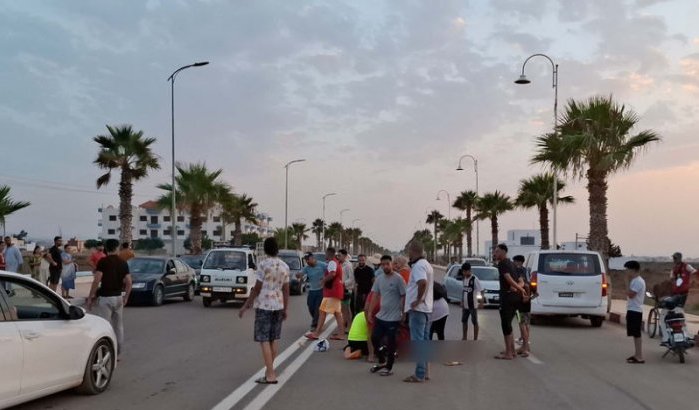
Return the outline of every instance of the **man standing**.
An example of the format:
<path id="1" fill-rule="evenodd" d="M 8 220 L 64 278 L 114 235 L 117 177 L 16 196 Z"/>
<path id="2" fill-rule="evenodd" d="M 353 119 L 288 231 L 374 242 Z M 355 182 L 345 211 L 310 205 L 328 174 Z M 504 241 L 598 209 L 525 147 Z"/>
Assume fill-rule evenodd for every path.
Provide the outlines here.
<path id="1" fill-rule="evenodd" d="M 424 257 L 424 248 L 420 242 L 412 241 L 408 246 L 408 252 L 411 262 L 411 271 L 406 291 L 404 310 L 408 315 L 410 334 L 417 360 L 415 374 L 404 379 L 405 382 L 414 383 L 420 383 L 425 381 L 427 366 L 428 343 L 430 336 L 430 316 L 433 306 L 433 268 Z"/>
<path id="2" fill-rule="evenodd" d="M 342 265 L 343 277 L 344 293 L 342 303 L 342 314 L 345 321 L 345 328 L 348 329 L 351 323 L 353 317 L 354 307 L 353 305 L 355 284 L 352 265 L 349 259 L 348 252 L 344 249 L 340 249 L 338 253 L 338 259 Z"/>
<path id="3" fill-rule="evenodd" d="M 343 275 L 342 266 L 336 255 L 336 250 L 332 247 L 328 247 L 326 253 L 326 260 L 329 261 L 327 265 L 323 280 L 323 298 L 319 310 L 319 314 L 318 325 L 315 331 L 306 333 L 306 338 L 313 340 L 317 340 L 322 333 L 326 318 L 328 314 L 334 315 L 338 328 L 338 332 L 332 335 L 329 339 L 336 340 L 344 340 L 345 330 L 341 307 L 341 302 L 344 296 Z"/>
<path id="4" fill-rule="evenodd" d="M 98 263 L 102 258 L 106 257 L 106 254 L 104 252 L 104 247 L 102 242 L 99 242 L 95 247 L 92 252 L 90 258 L 90 265 L 92 269 L 93 273 L 95 271 Z"/>
<path id="5" fill-rule="evenodd" d="M 254 339 L 260 343 L 263 358 L 266 370 L 265 375 L 254 381 L 259 384 L 278 384 L 274 366 L 274 361 L 278 353 L 277 341 L 281 335 L 282 323 L 287 317 L 290 275 L 288 265 L 278 257 L 279 247 L 275 238 L 267 238 L 264 242 L 264 251 L 268 257 L 261 262 L 257 274 L 257 280 L 249 297 L 239 312 L 240 319 L 252 304 L 255 310 Z"/>
<path id="6" fill-rule="evenodd" d="M 497 263 L 497 267 L 499 271 L 500 293 L 500 309 L 501 325 L 504 338 L 505 347 L 505 351 L 495 357 L 496 359 L 507 360 L 513 360 L 516 356 L 515 345 L 514 338 L 512 334 L 512 322 L 518 306 L 522 300 L 521 296 L 526 293 L 518 281 L 518 279 L 514 265 L 507 256 L 508 249 L 505 244 L 498 244 L 493 253 L 494 259 Z"/>
<path id="7" fill-rule="evenodd" d="M 118 349 L 118 355 L 122 350 L 124 334 L 123 317 L 123 308 L 127 303 L 132 287 L 132 281 L 128 265 L 118 254 L 119 241 L 115 239 L 110 239 L 105 242 L 105 248 L 107 255 L 98 262 L 93 275 L 93 281 L 87 303 L 87 309 L 91 310 L 94 304 L 97 304 L 97 314 L 110 322 L 117 337 Z"/>
<path id="8" fill-rule="evenodd" d="M 673 286 L 672 291 L 673 295 L 676 296 L 677 302 L 679 306 L 684 306 L 686 302 L 691 284 L 691 275 L 697 272 L 692 266 L 684 262 L 683 261 L 683 255 L 679 252 L 677 252 L 672 255 L 674 266 L 671 273 L 672 285 Z"/>
<path id="9" fill-rule="evenodd" d="M 19 273 L 21 268 L 23 264 L 23 258 L 21 252 L 12 242 L 11 237 L 7 236 L 3 239 L 6 246 L 4 254 L 5 264 L 5 270 L 9 272 Z"/>
<path id="10" fill-rule="evenodd" d="M 131 248 L 131 244 L 128 242 L 124 242 L 121 246 L 121 250 L 119 253 L 119 257 L 120 257 L 125 261 L 127 261 L 135 257 L 135 255 Z"/>
<path id="11" fill-rule="evenodd" d="M 5 263 L 4 254 L 5 250 L 5 246 L 4 242 L 0 242 L 0 270 L 5 270 L 6 266 Z"/>
<path id="12" fill-rule="evenodd" d="M 525 258 L 523 255 L 515 255 L 512 260 L 515 267 L 516 274 L 519 279 L 518 281 L 526 291 L 522 297 L 523 299 L 517 308 L 517 314 L 522 344 L 516 353 L 523 357 L 528 357 L 530 353 L 530 325 L 531 321 L 530 317 L 531 307 L 530 280 L 527 270 L 524 266 Z"/>
<path id="13" fill-rule="evenodd" d="M 641 364 L 645 363 L 642 352 L 642 340 L 643 304 L 645 295 L 646 285 L 644 280 L 640 275 L 640 264 L 634 260 L 626 262 L 624 266 L 630 276 L 629 288 L 627 292 L 628 299 L 626 320 L 627 326 L 627 336 L 634 338 L 634 355 L 627 358 L 627 363 L 634 364 Z"/>
<path id="14" fill-rule="evenodd" d="M 373 330 L 371 338 L 374 349 L 378 357 L 379 363 L 371 368 L 372 373 L 379 371 L 381 376 L 391 376 L 395 358 L 396 346 L 396 334 L 399 328 L 402 317 L 406 291 L 403 279 L 393 271 L 391 256 L 383 255 L 381 259 L 382 274 L 377 277 L 373 285 L 372 291 L 381 299 L 380 309 L 375 318 L 372 314 L 377 302 L 377 298 L 372 298 L 368 310 L 368 322 L 373 324 Z"/>
<path id="15" fill-rule="evenodd" d="M 354 275 L 356 290 L 355 297 L 356 303 L 355 307 L 357 312 L 364 311 L 367 298 L 372 289 L 374 281 L 374 270 L 366 264 L 366 255 L 360 254 L 358 257 L 358 266 L 354 271 Z"/>
<path id="16" fill-rule="evenodd" d="M 62 271 L 62 253 L 61 249 L 62 245 L 62 237 L 56 236 L 54 239 L 54 246 L 50 248 L 48 252 L 46 253 L 45 258 L 49 263 L 49 287 L 56 292 Z"/>
<path id="17" fill-rule="evenodd" d="M 323 296 L 323 278 L 327 267 L 326 263 L 317 261 L 313 253 L 309 252 L 305 256 L 307 264 L 303 269 L 303 273 L 306 277 L 309 286 L 307 298 L 307 306 L 312 319 L 310 330 L 315 330 L 318 324 L 319 313 L 319 309 Z"/>

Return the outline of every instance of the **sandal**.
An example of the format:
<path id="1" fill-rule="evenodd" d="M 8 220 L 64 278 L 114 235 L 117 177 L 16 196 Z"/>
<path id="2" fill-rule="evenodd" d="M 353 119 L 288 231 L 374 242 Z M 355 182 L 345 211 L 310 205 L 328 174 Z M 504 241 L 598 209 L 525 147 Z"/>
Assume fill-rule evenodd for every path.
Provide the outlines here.
<path id="1" fill-rule="evenodd" d="M 264 376 L 260 378 L 256 380 L 255 379 L 255 383 L 260 384 L 276 384 L 279 382 L 276 380 L 272 380 L 274 381 L 267 380 L 265 376 Z"/>
<path id="2" fill-rule="evenodd" d="M 503 355 L 505 354 L 502 354 L 494 356 L 495 359 L 500 360 L 514 360 L 514 357 L 510 357 Z"/>
<path id="3" fill-rule="evenodd" d="M 312 340 L 318 340 L 319 338 L 316 334 L 312 332 L 309 332 L 304 335 L 307 339 Z"/>
<path id="4" fill-rule="evenodd" d="M 405 382 L 408 383 L 423 383 L 424 381 L 425 380 L 418 379 L 416 376 L 412 375 L 402 380 Z"/>
<path id="5" fill-rule="evenodd" d="M 643 360 L 639 360 L 635 357 L 630 357 L 632 358 L 627 359 L 627 363 L 632 364 L 643 364 L 646 362 Z"/>

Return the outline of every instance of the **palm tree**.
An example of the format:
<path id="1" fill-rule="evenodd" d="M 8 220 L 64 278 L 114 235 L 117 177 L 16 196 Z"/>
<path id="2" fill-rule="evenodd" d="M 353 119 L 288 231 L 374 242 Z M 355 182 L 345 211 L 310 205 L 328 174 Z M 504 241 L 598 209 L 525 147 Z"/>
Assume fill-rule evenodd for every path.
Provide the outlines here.
<path id="1" fill-rule="evenodd" d="M 132 211 L 133 183 L 146 177 L 150 170 L 156 170 L 160 168 L 157 156 L 152 152 L 151 145 L 157 140 L 153 138 L 145 138 L 142 131 L 134 131 L 131 125 L 115 126 L 106 125 L 110 135 L 98 135 L 92 139 L 99 144 L 100 150 L 94 162 L 100 169 L 108 171 L 96 180 L 97 189 L 110 183 L 112 170 L 118 169 L 120 173 L 119 192 L 120 203 L 119 208 L 120 230 L 120 242 L 132 242 Z"/>
<path id="2" fill-rule="evenodd" d="M 296 239 L 296 241 L 299 245 L 299 250 L 301 245 L 302 247 L 303 240 L 307 239 L 309 237 L 306 234 L 309 230 L 304 223 L 293 223 L 291 227 L 291 231 L 292 231 Z"/>
<path id="3" fill-rule="evenodd" d="M 472 213 L 478 199 L 478 194 L 474 191 L 462 191 L 454 202 L 453 206 L 458 209 L 466 212 L 466 220 L 470 222 L 466 228 L 467 246 L 467 253 L 469 257 L 473 256 L 472 247 L 472 221 L 473 223 Z"/>
<path id="4" fill-rule="evenodd" d="M 553 186 L 555 177 L 553 173 L 542 173 L 520 181 L 520 186 L 517 197 L 515 201 L 515 205 L 526 209 L 531 208 L 537 208 L 539 212 L 539 218 L 541 237 L 541 249 L 549 249 L 549 218 L 548 203 L 553 203 Z M 560 203 L 573 203 L 575 199 L 571 196 L 558 196 L 557 201 Z M 558 179 L 557 184 L 558 195 L 559 195 L 566 185 L 564 181 Z"/>
<path id="5" fill-rule="evenodd" d="M 338 222 L 332 222 L 326 229 L 326 236 L 329 240 L 329 246 L 336 246 L 340 245 L 340 237 L 343 230 L 343 226 Z"/>
<path id="6" fill-rule="evenodd" d="M 6 217 L 17 211 L 30 206 L 30 202 L 22 201 L 15 201 L 11 198 L 10 193 L 10 187 L 5 185 L 0 185 L 0 223 L 3 228 L 3 236 L 5 236 L 5 229 Z"/>
<path id="7" fill-rule="evenodd" d="M 481 197 L 479 199 L 476 204 L 476 219 L 480 220 L 491 219 L 492 250 L 498 245 L 498 235 L 499 231 L 498 218 L 501 214 L 514 209 L 514 205 L 509 196 L 497 191 L 491 193 L 487 193 Z"/>
<path id="8" fill-rule="evenodd" d="M 353 254 L 358 254 L 359 244 L 359 239 L 362 235 L 363 233 L 361 229 L 359 228 L 352 228 L 348 229 L 348 234 L 351 241 L 352 249 Z"/>
<path id="9" fill-rule="evenodd" d="M 471 223 L 467 219 L 461 218 L 456 218 L 456 219 L 449 221 L 444 228 L 444 236 L 448 237 L 448 241 L 454 248 L 454 253 L 457 253 L 459 262 L 463 257 L 463 237 L 465 232 L 471 227 Z"/>
<path id="10" fill-rule="evenodd" d="M 300 245 L 297 241 L 296 236 L 295 238 L 295 233 L 292 227 L 285 228 L 276 228 L 273 234 L 278 243 L 282 244 L 287 238 L 289 249 L 300 249 Z"/>
<path id="11" fill-rule="evenodd" d="M 238 246 L 242 246 L 242 222 L 248 222 L 254 224 L 258 223 L 256 211 L 258 204 L 254 202 L 252 197 L 247 196 L 247 194 L 239 195 L 235 194 L 223 196 L 222 211 L 221 218 L 224 225 L 228 223 L 234 223 L 233 245 Z"/>
<path id="12" fill-rule="evenodd" d="M 438 241 L 438 227 L 439 223 L 444 217 L 439 211 L 435 210 L 428 214 L 426 219 L 426 223 L 434 225 L 434 238 L 432 252 L 432 257 L 433 261 L 436 261 L 436 251 L 434 248 L 434 241 Z"/>
<path id="13" fill-rule="evenodd" d="M 317 219 L 313 221 L 311 231 L 316 237 L 317 248 L 318 250 L 322 250 L 322 246 L 321 241 L 323 231 L 325 224 L 325 223 L 322 219 L 318 218 Z"/>
<path id="14" fill-rule="evenodd" d="M 190 235 L 193 254 L 201 254 L 202 248 L 202 225 L 208 212 L 218 205 L 222 205 L 230 201 L 232 195 L 230 186 L 219 179 L 222 173 L 221 169 L 210 171 L 203 162 L 184 166 L 178 164 L 176 167 L 178 172 L 176 179 L 177 188 L 176 193 L 176 200 L 180 209 L 185 209 L 190 215 Z M 169 208 L 172 198 L 172 184 L 159 184 L 158 188 L 168 192 L 160 197 L 158 201 L 161 208 Z"/>
<path id="15" fill-rule="evenodd" d="M 556 133 L 548 134 L 537 138 L 537 151 L 531 162 L 545 164 L 554 170 L 558 170 L 579 179 L 586 178 L 589 197 L 589 244 L 591 249 L 601 253 L 606 263 L 608 258 L 609 245 L 607 215 L 607 177 L 617 171 L 629 168 L 638 154 L 651 143 L 660 141 L 661 137 L 651 130 L 644 130 L 632 135 L 632 130 L 639 120 L 638 115 L 632 110 L 613 101 L 612 97 L 597 96 L 581 102 L 570 100 L 558 125 Z"/>

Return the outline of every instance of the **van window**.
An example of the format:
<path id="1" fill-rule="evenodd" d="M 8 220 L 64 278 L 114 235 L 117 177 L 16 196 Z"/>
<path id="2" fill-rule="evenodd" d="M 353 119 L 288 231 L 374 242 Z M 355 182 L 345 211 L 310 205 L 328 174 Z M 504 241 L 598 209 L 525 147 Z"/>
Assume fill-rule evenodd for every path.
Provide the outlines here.
<path id="1" fill-rule="evenodd" d="M 246 264 L 247 262 L 245 253 L 240 251 L 233 251 L 223 250 L 221 251 L 214 251 L 210 252 L 205 261 L 203 269 L 213 269 L 236 270 L 246 270 Z"/>
<path id="2" fill-rule="evenodd" d="M 301 260 L 298 256 L 294 255 L 281 255 L 280 257 L 288 266 L 290 270 L 301 270 L 302 268 L 301 264 Z"/>
<path id="3" fill-rule="evenodd" d="M 601 269 L 598 256 L 594 254 L 560 253 L 540 254 L 538 270 L 538 274 L 569 276 L 592 276 L 601 275 Z"/>

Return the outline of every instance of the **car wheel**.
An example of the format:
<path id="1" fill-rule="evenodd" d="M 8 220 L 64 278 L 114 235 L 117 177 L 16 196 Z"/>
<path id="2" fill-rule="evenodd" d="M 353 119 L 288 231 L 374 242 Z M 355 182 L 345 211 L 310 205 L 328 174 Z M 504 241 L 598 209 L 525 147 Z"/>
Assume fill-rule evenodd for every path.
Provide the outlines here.
<path id="1" fill-rule="evenodd" d="M 187 292 L 186 293 L 183 297 L 185 301 L 189 301 L 188 302 L 193 300 L 195 292 L 195 288 L 193 283 L 190 283 L 188 286 Z"/>
<path id="2" fill-rule="evenodd" d="M 203 297 L 202 299 L 204 308 L 205 307 L 210 307 L 212 303 L 212 299 L 209 297 Z"/>
<path id="3" fill-rule="evenodd" d="M 114 369 L 115 359 L 113 348 L 107 339 L 101 339 L 93 348 L 88 358 L 82 383 L 77 389 L 78 393 L 89 395 L 95 395 L 101 393 L 107 389 L 110 383 Z"/>
<path id="4" fill-rule="evenodd" d="M 592 327 L 598 328 L 602 326 L 604 319 L 603 317 L 592 317 L 590 319 Z"/>
<path id="5" fill-rule="evenodd" d="M 164 297 L 164 291 L 162 285 L 156 285 L 153 291 L 151 303 L 154 306 L 158 306 L 162 305 Z"/>

